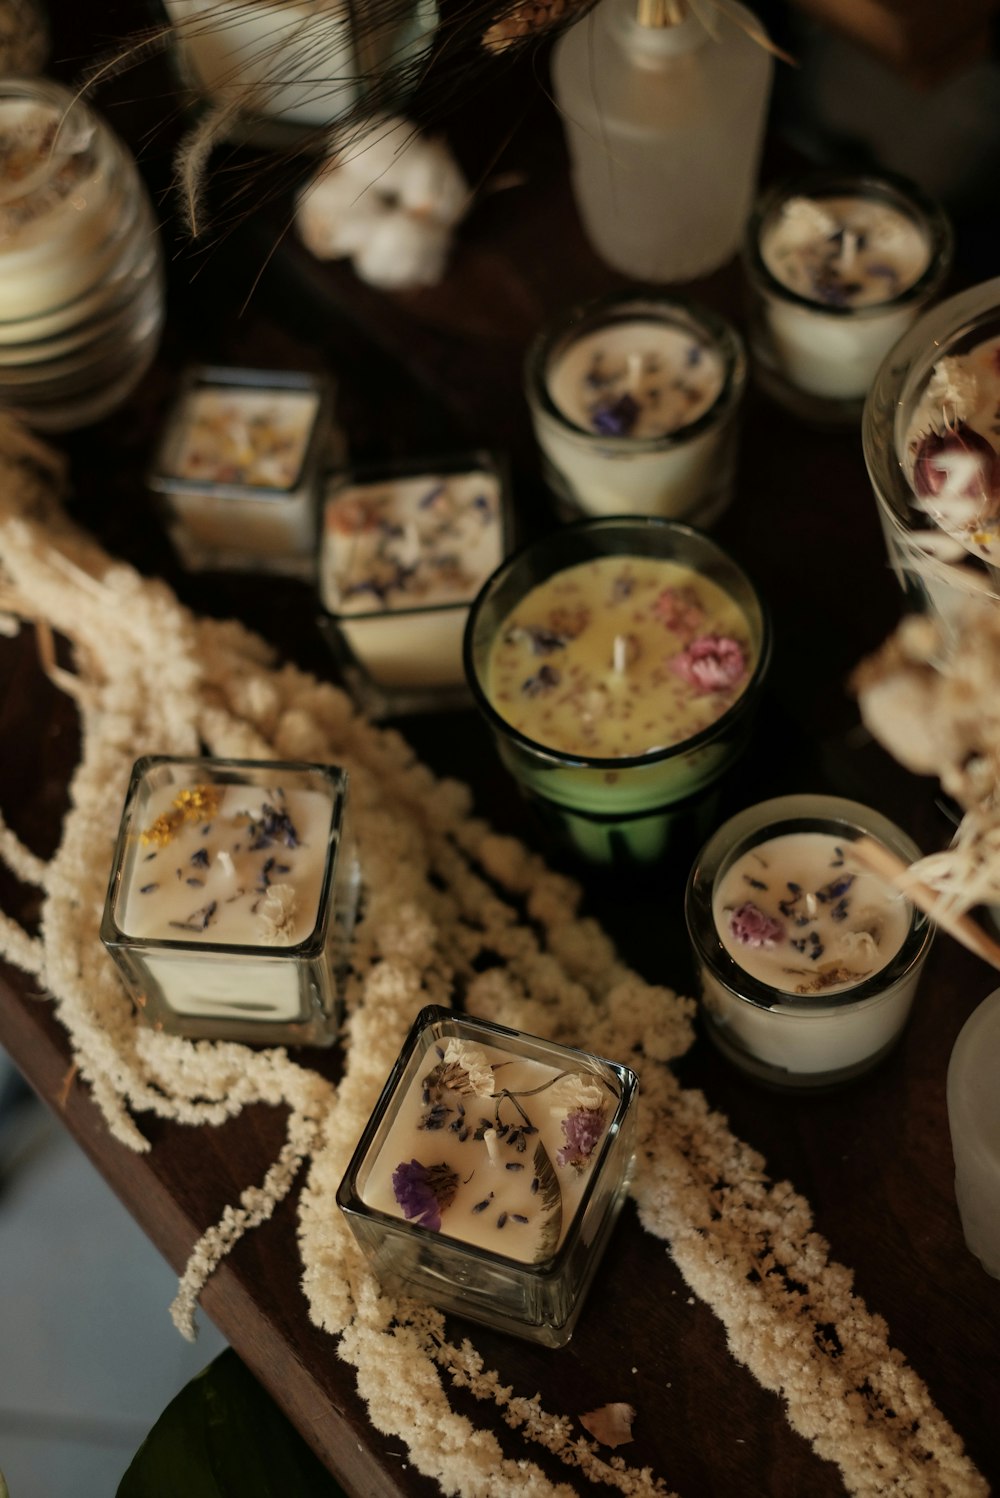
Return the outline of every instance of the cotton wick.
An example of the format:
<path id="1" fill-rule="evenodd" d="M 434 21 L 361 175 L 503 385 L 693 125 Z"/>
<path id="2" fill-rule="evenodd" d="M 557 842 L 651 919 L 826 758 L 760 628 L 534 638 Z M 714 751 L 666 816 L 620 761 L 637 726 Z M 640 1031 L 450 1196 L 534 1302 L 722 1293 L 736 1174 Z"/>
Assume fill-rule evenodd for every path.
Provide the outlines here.
<path id="1" fill-rule="evenodd" d="M 841 250 L 839 258 L 841 266 L 846 270 L 853 265 L 856 255 L 858 246 L 858 237 L 856 233 L 845 228 L 842 234 Z"/>
<path id="2" fill-rule="evenodd" d="M 496 1166 L 500 1161 L 500 1148 L 497 1134 L 494 1128 L 489 1128 L 484 1131 L 483 1140 L 486 1146 L 490 1164 Z"/>
<path id="3" fill-rule="evenodd" d="M 627 666 L 628 638 L 623 634 L 618 634 L 614 636 L 613 649 L 613 672 L 619 676 L 624 676 Z"/>
<path id="4" fill-rule="evenodd" d="M 644 372 L 644 359 L 641 353 L 635 352 L 627 355 L 626 364 L 626 387 L 629 394 L 636 396 L 641 388 Z"/>

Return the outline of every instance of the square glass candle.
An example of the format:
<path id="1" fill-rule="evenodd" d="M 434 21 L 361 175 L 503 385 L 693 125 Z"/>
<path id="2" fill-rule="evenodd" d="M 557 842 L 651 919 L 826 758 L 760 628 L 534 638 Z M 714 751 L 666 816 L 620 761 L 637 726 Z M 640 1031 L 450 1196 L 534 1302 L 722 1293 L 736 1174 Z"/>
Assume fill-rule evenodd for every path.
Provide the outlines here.
<path id="1" fill-rule="evenodd" d="M 101 938 L 121 970 L 142 1021 L 175 1034 L 273 1044 L 329 1045 L 336 1038 L 342 1010 L 341 990 L 359 888 L 358 860 L 345 820 L 348 778 L 339 768 L 300 763 L 147 756 L 136 761 L 127 793 L 102 922 Z"/>
<path id="2" fill-rule="evenodd" d="M 721 777 L 744 750 L 770 659 L 771 637 L 768 617 L 753 584 L 733 559 L 709 537 L 690 527 L 653 516 L 586 520 L 562 527 L 511 556 L 488 581 L 472 607 L 465 639 L 466 669 L 475 700 L 490 727 L 501 758 L 556 839 L 590 864 L 646 865 L 685 845 L 689 858 L 707 831 Z"/>
<path id="3" fill-rule="evenodd" d="M 505 465 L 496 454 L 479 451 L 450 457 L 366 467 L 332 477 L 325 494 L 319 564 L 320 626 L 339 661 L 347 686 L 371 716 L 461 705 L 468 701 L 462 662 L 462 637 L 471 601 L 510 548 L 512 527 Z"/>
<path id="4" fill-rule="evenodd" d="M 951 227 L 943 209 L 902 178 L 827 171 L 809 173 L 779 182 L 762 197 L 748 227 L 744 263 L 750 298 L 750 347 L 755 377 L 772 396 L 796 414 L 821 425 L 853 424 L 861 418 L 865 396 L 884 357 L 938 292 L 950 268 L 953 243 Z"/>
<path id="5" fill-rule="evenodd" d="M 710 525 L 729 502 L 734 475 L 738 414 L 746 380 L 746 358 L 741 339 L 729 322 L 705 306 L 652 291 L 615 293 L 573 309 L 541 333 L 528 352 L 525 377 L 526 393 L 548 483 L 571 519 L 579 515 L 651 514 Z"/>
<path id="6" fill-rule="evenodd" d="M 248 570 L 312 576 L 321 477 L 332 444 L 332 387 L 327 380 L 305 373 L 204 366 L 189 370 L 165 427 L 148 484 L 160 496 L 170 537 L 184 565 L 190 569 Z"/>
<path id="7" fill-rule="evenodd" d="M 419 1014 L 341 1183 L 337 1199 L 381 1283 L 392 1293 L 419 1297 L 443 1309 L 552 1347 L 568 1342 L 625 1196 L 633 1161 L 637 1078 L 627 1067 L 482 1020 L 430 1006 Z"/>
<path id="8" fill-rule="evenodd" d="M 906 1023 L 933 932 L 927 916 L 867 868 L 851 849 L 862 838 L 870 838 L 909 863 L 919 857 L 919 849 L 898 827 L 873 809 L 839 797 L 798 794 L 760 803 L 729 820 L 710 839 L 691 870 L 686 897 L 687 924 L 701 978 L 703 1019 L 713 1041 L 740 1069 L 776 1087 L 811 1088 L 842 1083 L 874 1066 L 893 1047 Z"/>

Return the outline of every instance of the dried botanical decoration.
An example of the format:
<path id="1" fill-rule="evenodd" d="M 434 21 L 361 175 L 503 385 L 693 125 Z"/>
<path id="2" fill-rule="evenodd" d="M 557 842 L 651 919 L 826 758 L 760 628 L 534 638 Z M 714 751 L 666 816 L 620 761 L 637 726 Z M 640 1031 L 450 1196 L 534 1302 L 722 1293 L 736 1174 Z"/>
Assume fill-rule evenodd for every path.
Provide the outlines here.
<path id="1" fill-rule="evenodd" d="M 613 1447 L 628 1443 L 632 1440 L 632 1425 L 636 1413 L 634 1407 L 626 1403 L 611 1403 L 580 1416 L 580 1423 L 599 1443 Z"/>

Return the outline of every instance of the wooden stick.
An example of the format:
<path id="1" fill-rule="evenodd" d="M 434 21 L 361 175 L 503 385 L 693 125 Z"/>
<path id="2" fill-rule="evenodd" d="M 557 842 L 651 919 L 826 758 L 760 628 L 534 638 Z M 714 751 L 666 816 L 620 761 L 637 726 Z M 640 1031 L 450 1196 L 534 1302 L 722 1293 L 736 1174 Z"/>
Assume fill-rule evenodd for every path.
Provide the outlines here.
<path id="1" fill-rule="evenodd" d="M 1000 945 L 986 934 L 970 917 L 949 910 L 942 896 L 926 884 L 905 879 L 909 866 L 905 861 L 870 837 L 864 836 L 850 844 L 850 851 L 860 864 L 901 890 L 918 907 L 925 912 L 940 926 L 978 956 L 1000 970 Z"/>

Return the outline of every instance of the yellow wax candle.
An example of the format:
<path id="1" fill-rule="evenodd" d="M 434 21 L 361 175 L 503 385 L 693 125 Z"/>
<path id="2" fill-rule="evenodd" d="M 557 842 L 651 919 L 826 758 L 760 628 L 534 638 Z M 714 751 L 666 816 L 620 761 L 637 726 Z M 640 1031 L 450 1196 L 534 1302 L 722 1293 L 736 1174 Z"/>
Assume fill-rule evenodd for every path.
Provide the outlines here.
<path id="1" fill-rule="evenodd" d="M 684 564 L 649 557 L 608 555 L 557 572 L 525 595 L 497 630 L 487 665 L 485 691 L 495 711 L 517 730 L 547 748 L 591 758 L 632 757 L 687 741 L 719 719 L 746 687 L 756 661 L 745 614 L 721 587 Z"/>

